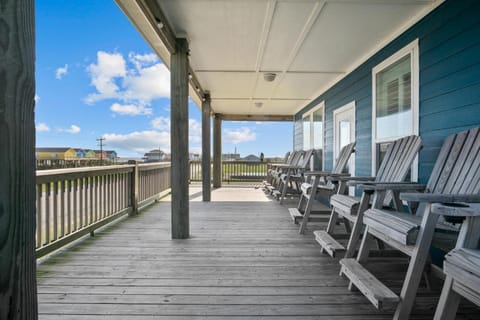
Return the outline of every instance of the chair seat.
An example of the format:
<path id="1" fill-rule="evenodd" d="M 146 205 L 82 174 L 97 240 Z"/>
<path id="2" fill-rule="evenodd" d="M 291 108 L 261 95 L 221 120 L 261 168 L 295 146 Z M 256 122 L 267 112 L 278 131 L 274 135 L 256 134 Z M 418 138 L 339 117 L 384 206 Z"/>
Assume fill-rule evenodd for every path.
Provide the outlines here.
<path id="1" fill-rule="evenodd" d="M 345 195 L 336 194 L 331 197 L 330 202 L 331 206 L 334 207 L 336 212 L 342 215 L 356 215 L 360 202 L 361 198 L 359 197 L 354 197 L 346 195 Z"/>
<path id="2" fill-rule="evenodd" d="M 397 241 L 404 245 L 411 245 L 415 244 L 421 223 L 422 217 L 400 212 L 395 212 L 386 210 L 374 209 L 365 210 L 363 221 L 368 227 L 383 234 L 389 238 Z"/>
<path id="3" fill-rule="evenodd" d="M 451 276 L 455 279 L 459 277 L 465 278 L 457 271 L 462 270 L 478 278 L 478 281 L 480 281 L 480 250 L 474 249 L 459 248 L 451 251 L 446 255 L 445 260 L 445 273 Z M 452 267 L 455 267 L 455 272 L 452 272 Z"/>

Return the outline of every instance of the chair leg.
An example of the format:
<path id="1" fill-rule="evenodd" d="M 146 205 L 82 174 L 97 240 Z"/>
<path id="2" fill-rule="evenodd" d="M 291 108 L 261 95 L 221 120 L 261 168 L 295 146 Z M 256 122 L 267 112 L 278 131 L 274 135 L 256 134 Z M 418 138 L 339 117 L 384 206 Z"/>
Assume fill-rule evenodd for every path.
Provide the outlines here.
<path id="1" fill-rule="evenodd" d="M 335 210 L 335 208 L 332 208 L 331 214 L 329 220 L 326 231 L 327 233 L 332 234 L 334 233 L 334 229 L 337 222 L 338 217 L 338 213 Z"/>
<path id="2" fill-rule="evenodd" d="M 299 232 L 300 234 L 304 234 L 307 226 L 311 211 L 317 190 L 318 185 L 319 181 L 319 177 L 317 176 L 316 176 L 313 183 L 310 194 L 310 196 L 308 199 L 303 217 L 300 227 Z"/>
<path id="3" fill-rule="evenodd" d="M 448 276 L 445 280 L 441 295 L 435 313 L 434 320 L 451 320 L 455 319 L 461 297 L 461 296 L 452 289 L 453 281 L 452 277 Z"/>
<path id="4" fill-rule="evenodd" d="M 281 191 L 280 204 L 283 204 L 283 201 L 285 197 L 288 187 L 288 185 L 290 181 L 290 174 L 291 176 L 290 168 L 287 173 L 286 179 L 284 183 L 283 184 L 283 189 L 281 189 Z"/>
<path id="5" fill-rule="evenodd" d="M 351 258 L 354 256 L 361 234 L 363 226 L 362 220 L 363 220 L 361 216 L 358 216 L 353 226 L 353 228 L 350 234 L 350 235 L 347 247 L 344 258 Z"/>
<path id="6" fill-rule="evenodd" d="M 425 264 L 429 256 L 429 250 L 435 229 L 435 226 L 438 220 L 438 216 L 430 213 L 429 206 L 428 206 L 425 211 L 419 232 L 417 236 L 417 241 L 412 255 L 410 261 L 405 280 L 400 295 L 400 301 L 398 305 L 393 320 L 399 320 L 408 319 L 415 300 L 417 291 L 422 277 Z"/>

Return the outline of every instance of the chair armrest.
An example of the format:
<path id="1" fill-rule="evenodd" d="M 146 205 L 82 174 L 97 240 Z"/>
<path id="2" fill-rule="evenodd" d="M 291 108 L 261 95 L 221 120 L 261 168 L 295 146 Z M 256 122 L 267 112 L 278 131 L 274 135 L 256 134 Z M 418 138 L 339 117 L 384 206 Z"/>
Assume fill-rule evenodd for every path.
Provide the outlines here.
<path id="1" fill-rule="evenodd" d="M 480 202 L 480 194 L 442 194 L 436 193 L 438 194 L 432 193 L 400 193 L 400 199 L 415 202 L 444 203 L 465 202 L 469 203 L 476 202 Z"/>
<path id="2" fill-rule="evenodd" d="M 308 171 L 304 172 L 305 177 L 306 176 L 320 176 L 329 177 L 329 176 L 336 177 L 349 176 L 351 175 L 347 173 L 343 173 L 337 174 L 339 173 L 334 173 L 323 171 Z"/>
<path id="3" fill-rule="evenodd" d="M 480 216 L 480 203 L 474 203 L 468 204 L 464 203 L 460 203 L 448 203 L 444 204 L 440 203 L 436 203 L 432 204 L 431 212 L 440 215 L 460 217 L 476 216 Z"/>
<path id="4" fill-rule="evenodd" d="M 277 167 L 280 169 L 300 169 L 304 168 L 302 166 L 294 165 L 289 165 L 285 164 Z"/>
<path id="5" fill-rule="evenodd" d="M 364 183 L 367 181 L 372 181 L 376 178 L 374 177 L 360 177 L 350 176 L 346 176 L 340 175 L 342 176 L 333 175 L 331 177 L 330 175 L 327 179 L 333 182 L 335 181 L 346 182 L 351 182 L 355 184 L 353 185 L 358 184 Z"/>
<path id="6" fill-rule="evenodd" d="M 369 182 L 358 185 L 358 188 L 364 190 L 371 190 L 375 191 L 379 190 L 379 191 L 383 190 L 402 191 L 411 191 L 416 190 L 421 191 L 425 190 L 426 186 L 426 185 L 422 184 L 412 183 L 401 182 L 395 183 L 396 182 L 390 183 L 375 182 L 369 183 L 367 183 Z"/>

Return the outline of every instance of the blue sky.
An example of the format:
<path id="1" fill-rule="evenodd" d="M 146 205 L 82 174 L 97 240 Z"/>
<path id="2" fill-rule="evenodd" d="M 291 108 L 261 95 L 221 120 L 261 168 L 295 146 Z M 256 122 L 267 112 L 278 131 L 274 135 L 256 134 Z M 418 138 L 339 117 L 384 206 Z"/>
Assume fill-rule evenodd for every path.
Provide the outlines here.
<path id="1" fill-rule="evenodd" d="M 37 43 L 36 48 L 36 111 L 37 147 L 64 146 L 92 149 L 97 148 L 96 138 L 105 137 L 106 148 L 117 150 L 120 156 L 140 157 L 148 150 L 159 148 L 169 153 L 170 143 L 169 125 L 170 119 L 169 72 L 112 0 L 89 0 L 81 1 L 44 0 L 36 2 Z M 293 123 L 251 122 L 225 122 L 222 129 L 223 142 L 222 147 L 224 153 L 237 151 L 243 156 L 264 152 L 266 156 L 283 155 L 292 148 Z M 201 151 L 201 114 L 199 108 L 192 102 L 189 109 L 190 127 L 190 150 L 197 153 Z"/>

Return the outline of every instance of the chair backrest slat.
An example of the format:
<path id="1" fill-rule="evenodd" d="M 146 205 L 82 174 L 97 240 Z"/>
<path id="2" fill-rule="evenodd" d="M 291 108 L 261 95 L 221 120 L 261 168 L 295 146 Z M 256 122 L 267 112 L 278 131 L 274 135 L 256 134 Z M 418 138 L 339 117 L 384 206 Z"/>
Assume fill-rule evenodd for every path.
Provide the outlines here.
<path id="1" fill-rule="evenodd" d="M 298 167 L 299 165 L 302 169 L 306 169 L 306 167 L 310 164 L 310 160 L 312 156 L 313 156 L 315 151 L 314 149 L 310 149 L 310 150 L 305 151 L 303 157 L 301 161 L 299 161 Z"/>
<path id="2" fill-rule="evenodd" d="M 480 176 L 480 128 L 475 128 L 470 130 L 461 132 L 447 137 L 441 149 L 428 183 L 427 186 L 428 191 L 435 193 L 456 194 L 464 193 L 465 194 L 474 194 L 479 192 L 480 186 L 479 178 Z"/>
<path id="3" fill-rule="evenodd" d="M 351 155 L 354 151 L 355 146 L 355 142 L 349 144 L 344 146 L 341 150 L 334 167 L 332 171 L 332 173 L 338 174 L 342 173 L 346 166 L 348 162 Z"/>
<path id="4" fill-rule="evenodd" d="M 386 155 L 382 162 L 375 180 L 378 182 L 400 182 L 404 180 L 418 152 L 422 146 L 422 141 L 420 137 L 414 135 L 405 137 L 392 142 L 387 149 Z"/>

